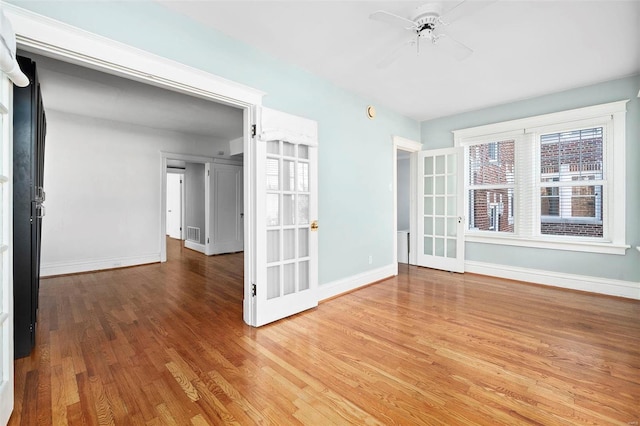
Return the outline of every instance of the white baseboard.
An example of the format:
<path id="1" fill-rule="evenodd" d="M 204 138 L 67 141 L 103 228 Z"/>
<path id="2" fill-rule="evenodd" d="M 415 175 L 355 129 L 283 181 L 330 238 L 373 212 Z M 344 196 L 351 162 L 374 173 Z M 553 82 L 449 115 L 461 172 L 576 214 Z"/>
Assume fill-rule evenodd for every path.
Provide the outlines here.
<path id="1" fill-rule="evenodd" d="M 204 244 L 197 243 L 187 240 L 184 241 L 184 246 L 192 250 L 197 251 L 201 253 L 206 254 L 206 248 Z"/>
<path id="2" fill-rule="evenodd" d="M 320 301 L 325 300 L 381 280 L 397 275 L 397 263 L 395 263 L 372 270 L 324 284 L 318 287 Z"/>
<path id="3" fill-rule="evenodd" d="M 517 280 L 527 282 L 582 291 L 635 299 L 640 299 L 640 282 L 635 282 L 563 273 L 534 269 L 523 268 L 503 265 L 472 261 L 465 261 L 465 272 L 475 273 L 485 275 Z"/>
<path id="4" fill-rule="evenodd" d="M 91 259 L 69 262 L 58 262 L 42 263 L 40 271 L 41 277 L 102 270 L 140 265 L 160 262 L 160 253 L 141 256 L 111 258 Z"/>

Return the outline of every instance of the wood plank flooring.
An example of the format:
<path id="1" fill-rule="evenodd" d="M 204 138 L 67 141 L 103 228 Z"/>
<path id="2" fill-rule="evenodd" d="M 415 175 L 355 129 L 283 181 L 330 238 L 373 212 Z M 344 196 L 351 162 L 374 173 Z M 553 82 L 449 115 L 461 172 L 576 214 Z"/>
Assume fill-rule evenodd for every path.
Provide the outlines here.
<path id="1" fill-rule="evenodd" d="M 640 420 L 640 302 L 549 288 L 469 274 L 461 275 L 402 265 L 400 275 L 321 304 L 317 309 L 255 330 L 242 322 L 242 254 L 205 257 L 169 240 L 169 263 L 46 279 L 42 280 L 37 347 L 31 357 L 16 361 L 16 404 L 10 425 L 122 424 L 129 425 L 305 424 L 310 425 L 352 424 L 541 425 L 637 425 Z"/>

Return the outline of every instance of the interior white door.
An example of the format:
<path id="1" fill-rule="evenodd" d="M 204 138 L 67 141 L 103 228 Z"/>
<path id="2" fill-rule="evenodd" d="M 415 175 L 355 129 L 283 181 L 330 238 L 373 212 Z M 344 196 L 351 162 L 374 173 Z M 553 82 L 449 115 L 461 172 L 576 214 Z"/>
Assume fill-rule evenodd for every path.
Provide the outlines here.
<path id="1" fill-rule="evenodd" d="M 464 272 L 464 230 L 462 182 L 463 170 L 463 154 L 460 148 L 449 148 L 436 150 L 425 151 L 419 152 L 418 181 L 418 232 L 417 263 L 421 266 L 457 272 Z"/>
<path id="2" fill-rule="evenodd" d="M 252 325 L 259 326 L 317 306 L 318 302 L 317 286 L 318 282 L 318 227 L 317 122 L 265 108 L 260 111 L 260 128 L 255 141 L 256 189 L 256 240 L 255 251 L 256 267 Z"/>
<path id="3" fill-rule="evenodd" d="M 13 339 L 13 310 L 12 231 L 13 227 L 12 214 L 13 209 L 11 180 L 12 176 L 12 117 L 11 113 L 12 97 L 12 85 L 4 75 L 0 72 L 0 424 L 6 424 L 13 410 L 14 396 L 14 362 Z"/>
<path id="4" fill-rule="evenodd" d="M 167 210 L 166 221 L 166 232 L 169 237 L 177 239 L 182 239 L 182 204 L 183 178 L 183 174 L 171 173 L 167 173 L 167 187 L 166 206 Z"/>
<path id="5" fill-rule="evenodd" d="M 212 224 L 213 234 L 212 243 L 210 249 L 210 254 L 230 253 L 243 251 L 244 243 L 243 229 L 244 225 L 243 216 L 243 167 L 238 165 L 222 164 L 213 163 L 210 189 L 212 202 L 210 223 Z"/>

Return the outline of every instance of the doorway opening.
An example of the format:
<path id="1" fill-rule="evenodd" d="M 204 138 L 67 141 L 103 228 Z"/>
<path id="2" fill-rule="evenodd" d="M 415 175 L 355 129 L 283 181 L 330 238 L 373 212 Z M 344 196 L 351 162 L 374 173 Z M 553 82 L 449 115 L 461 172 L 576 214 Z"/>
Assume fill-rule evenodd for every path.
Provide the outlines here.
<path id="1" fill-rule="evenodd" d="M 396 276 L 398 272 L 398 264 L 416 265 L 416 249 L 418 242 L 417 237 L 417 208 L 416 203 L 418 154 L 422 147 L 420 143 L 405 138 L 393 136 L 393 190 L 394 208 L 393 222 L 393 252 Z"/>

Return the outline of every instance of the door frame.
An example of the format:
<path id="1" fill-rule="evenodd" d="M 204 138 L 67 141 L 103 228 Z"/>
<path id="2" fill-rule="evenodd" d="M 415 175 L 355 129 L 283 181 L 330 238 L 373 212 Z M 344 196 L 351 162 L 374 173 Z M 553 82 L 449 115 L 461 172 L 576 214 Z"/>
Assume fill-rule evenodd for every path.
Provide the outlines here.
<path id="1" fill-rule="evenodd" d="M 412 140 L 398 136 L 392 136 L 393 187 L 392 189 L 393 207 L 393 255 L 394 275 L 398 275 L 397 247 L 398 243 L 397 236 L 398 229 L 397 224 L 398 217 L 397 212 L 398 207 L 397 202 L 398 181 L 397 178 L 397 151 L 400 150 L 410 152 L 410 186 L 409 190 L 410 198 L 410 228 L 409 243 L 411 248 L 417 247 L 417 206 L 416 202 L 417 188 L 417 168 L 418 154 L 422 149 L 422 144 Z M 410 250 L 408 261 L 410 265 L 416 265 L 416 250 Z"/>
<path id="2" fill-rule="evenodd" d="M 236 107 L 243 110 L 243 141 L 244 157 L 243 161 L 245 214 L 244 289 L 243 314 L 244 320 L 248 321 L 252 295 L 250 282 L 255 275 L 254 255 L 255 247 L 254 229 L 249 224 L 254 222 L 255 203 L 253 202 L 255 169 L 254 151 L 250 129 L 252 124 L 256 123 L 256 114 L 266 93 L 250 87 L 186 65 L 69 25 L 13 5 L 3 3 L 4 12 L 12 23 L 16 36 L 17 45 L 20 49 L 111 74 L 196 97 Z M 159 190 L 163 193 L 166 189 L 161 183 Z M 164 163 L 163 174 L 166 168 Z"/>
<path id="3" fill-rule="evenodd" d="M 207 165 L 214 160 L 210 157 L 165 152 L 161 152 L 161 201 L 160 205 L 161 215 L 160 227 L 161 231 L 160 236 L 160 262 L 167 262 L 166 231 L 166 217 L 167 201 L 166 197 L 167 179 L 167 166 L 168 160 L 175 160 L 184 161 L 188 163 L 204 164 L 205 168 L 205 175 Z M 205 179 L 205 226 L 204 235 L 207 235 L 208 224 L 206 220 L 209 210 L 209 200 L 207 192 L 208 185 Z M 183 225 L 185 224 L 184 210 L 185 192 L 183 190 L 183 201 L 182 205 L 183 211 Z M 187 229 L 183 226 L 182 236 L 183 238 Z"/>

